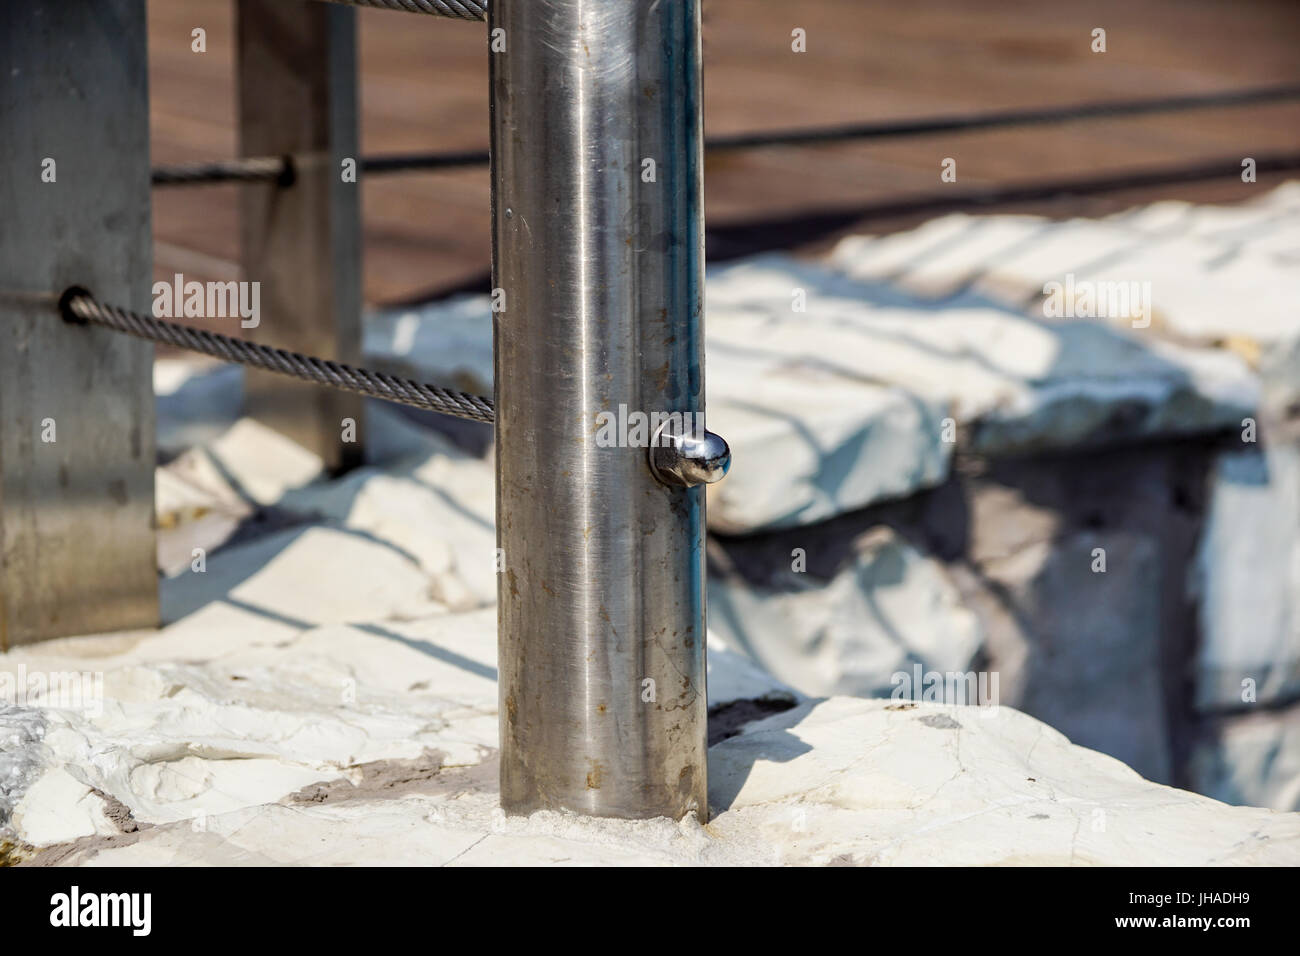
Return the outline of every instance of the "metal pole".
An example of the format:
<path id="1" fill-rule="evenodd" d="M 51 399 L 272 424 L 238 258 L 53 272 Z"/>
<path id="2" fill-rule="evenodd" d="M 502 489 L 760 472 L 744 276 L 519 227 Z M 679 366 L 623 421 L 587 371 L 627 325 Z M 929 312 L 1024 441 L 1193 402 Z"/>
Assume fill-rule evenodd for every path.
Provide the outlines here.
<path id="1" fill-rule="evenodd" d="M 498 310 L 494 321 L 499 599 L 502 806 L 514 814 L 546 807 L 614 817 L 707 816 L 703 482 L 720 478 L 728 463 L 725 442 L 697 431 L 651 456 L 636 415 L 703 412 L 702 312 L 703 260 L 699 0 L 494 0 L 490 10 L 494 271 Z"/>
<path id="2" fill-rule="evenodd" d="M 152 383 L 153 346 L 104 329 L 73 327 L 53 316 L 59 293 L 74 283 L 138 311 L 150 312 L 151 249 L 148 91 L 145 0 L 31 0 L 0 4 L 0 334 L 0 651 L 21 643 L 65 635 L 157 626 L 158 602 L 154 517 L 155 428 Z"/>
<path id="3" fill-rule="evenodd" d="M 361 277 L 360 171 L 345 180 L 344 160 L 360 162 L 357 136 L 355 10 L 306 0 L 239 0 L 237 7 L 240 150 L 243 156 L 292 155 L 292 182 L 251 182 L 241 187 L 242 259 L 245 280 L 260 282 L 261 322 L 247 333 L 254 341 L 356 365 L 361 359 Z M 321 456 L 330 471 L 342 471 L 361 462 L 364 441 L 363 400 L 358 396 L 289 381 L 266 372 L 246 372 L 245 396 L 249 414 Z"/>

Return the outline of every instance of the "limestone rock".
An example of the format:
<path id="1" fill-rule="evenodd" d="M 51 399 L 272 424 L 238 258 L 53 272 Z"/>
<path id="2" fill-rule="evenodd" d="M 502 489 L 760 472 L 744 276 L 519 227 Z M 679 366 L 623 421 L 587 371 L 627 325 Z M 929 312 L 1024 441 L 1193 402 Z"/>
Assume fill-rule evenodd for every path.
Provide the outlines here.
<path id="1" fill-rule="evenodd" d="M 1293 341 L 1300 333 L 1300 274 L 1295 262 L 1300 183 L 1289 183 L 1244 204 L 1208 209 L 1175 203 L 1161 203 L 1098 220 L 1076 219 L 1058 222 L 1031 216 L 943 216 L 909 232 L 879 238 L 855 237 L 842 241 L 830 259 L 843 274 L 869 280 L 883 280 L 933 300 L 969 292 L 983 294 L 1020 309 L 1037 307 L 1047 283 L 1073 278 L 1078 283 L 1147 283 L 1152 310 L 1134 326 L 1134 315 L 1111 315 L 1108 320 L 1150 339 L 1162 334 L 1205 344 L 1234 340 L 1267 346 Z"/>
<path id="2" fill-rule="evenodd" d="M 1195 663 L 1195 705 L 1203 712 L 1251 710 L 1256 704 L 1273 705 L 1300 700 L 1300 449 L 1285 444 L 1221 454 L 1211 479 L 1210 507 L 1191 586 L 1199 601 L 1201 635 Z"/>
<path id="3" fill-rule="evenodd" d="M 73 638 L 33 645 L 0 656 L 0 685 L 9 690 L 36 674 L 100 675 L 100 685 L 83 700 L 30 699 L 20 712 L 0 714 L 8 748 L 0 762 L 0 830 L 9 824 L 19 841 L 38 846 L 136 831 L 139 827 L 175 824 L 200 844 L 212 818 L 273 805 L 305 788 L 335 784 L 350 792 L 376 765 L 408 762 L 426 777 L 456 767 L 476 766 L 494 752 L 498 736 L 495 608 L 462 614 L 428 613 L 416 620 L 398 620 L 373 598 L 365 615 L 367 574 L 411 591 L 413 582 L 381 564 L 360 560 L 337 542 L 316 541 L 310 547 L 282 549 L 261 573 L 273 574 L 271 585 L 250 595 L 238 587 L 159 632 Z M 716 708 L 738 699 L 796 700 L 787 687 L 721 645 L 709 654 L 709 705 Z M 323 554 L 351 575 L 346 585 L 320 572 Z M 227 552 L 237 564 L 266 562 L 237 548 Z M 339 591 L 359 596 L 352 612 L 337 605 Z M 208 584 L 227 586 L 219 568 Z"/>
<path id="4" fill-rule="evenodd" d="M 157 448 L 162 458 L 170 458 L 190 448 L 216 438 L 240 418 L 242 404 L 243 367 L 187 355 L 183 357 L 155 357 L 153 373 L 157 426 Z"/>
<path id="5" fill-rule="evenodd" d="M 961 598 L 940 563 L 928 558 L 886 528 L 879 528 L 864 542 L 858 554 L 828 582 L 815 581 L 807 573 L 784 572 L 776 585 L 755 586 L 737 578 L 712 575 L 709 584 L 710 628 L 751 655 L 765 668 L 807 695 L 889 696 L 899 685 L 895 675 L 910 676 L 914 664 L 939 672 L 967 671 L 983 642 L 977 617 L 961 605 Z"/>
<path id="6" fill-rule="evenodd" d="M 1199 865 L 1300 860 L 1300 815 L 1225 806 L 1207 798 L 1152 784 L 1118 761 L 1071 744 L 1063 735 L 1010 708 L 957 708 L 836 698 L 804 705 L 761 722 L 711 749 L 711 805 L 729 808 L 710 826 L 724 837 L 759 828 L 784 862 L 919 865 L 1034 864 L 1149 865 Z"/>
<path id="7" fill-rule="evenodd" d="M 1014 607 L 1017 628 L 990 631 L 989 666 L 1000 673 L 1001 701 L 1030 712 L 1080 743 L 1119 758 L 1149 779 L 1172 780 L 1172 759 L 1162 680 L 1158 550 L 1151 538 L 1122 531 L 1074 532 L 1063 539 L 1035 544 L 1006 559 L 986 562 L 983 574 Z M 1104 552 L 1106 571 L 1097 571 L 1098 549 Z"/>
<path id="8" fill-rule="evenodd" d="M 709 270 L 707 289 L 708 426 L 729 440 L 735 465 L 727 481 L 710 490 L 710 526 L 734 534 L 805 525 L 937 485 L 946 479 L 955 447 L 986 455 L 1006 455 L 1237 427 L 1258 406 L 1260 386 L 1242 358 L 1232 354 L 1121 334 L 1100 322 L 1051 322 L 981 295 L 966 294 L 938 303 L 879 281 L 862 281 L 780 255 Z M 490 385 L 490 313 L 487 297 L 461 299 L 375 320 L 366 342 L 371 359 L 433 380 L 486 390 Z M 457 356 L 463 347 L 474 357 L 472 374 Z"/>
<path id="9" fill-rule="evenodd" d="M 1266 807 L 1286 811 L 1300 811 L 1300 705 L 1281 710 L 1273 710 L 1213 720 L 1203 725 L 1193 746 L 1189 766 L 1189 781 L 1197 791 L 1230 804 Z"/>
<path id="10" fill-rule="evenodd" d="M 379 766 L 358 775 L 358 782 L 308 789 L 284 801 L 211 814 L 200 829 L 179 821 L 112 838 L 88 838 L 47 852 L 64 863 L 105 865 L 232 864 L 409 864 L 764 865 L 1294 865 L 1300 861 L 1300 815 L 1226 806 L 1211 799 L 1148 783 L 1118 761 L 1070 744 L 1060 733 L 1011 709 L 959 708 L 836 698 L 808 703 L 754 724 L 710 750 L 711 822 L 598 820 L 551 812 L 507 818 L 497 810 L 491 763 L 474 768 L 393 774 L 402 784 L 386 788 Z"/>

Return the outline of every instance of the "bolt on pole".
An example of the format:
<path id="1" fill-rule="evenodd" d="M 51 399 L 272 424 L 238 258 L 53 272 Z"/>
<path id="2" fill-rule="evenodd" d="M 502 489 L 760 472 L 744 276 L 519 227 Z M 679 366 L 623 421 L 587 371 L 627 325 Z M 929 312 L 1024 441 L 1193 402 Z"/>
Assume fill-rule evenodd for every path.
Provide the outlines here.
<path id="1" fill-rule="evenodd" d="M 544 808 L 623 818 L 707 816 L 705 645 L 704 487 L 727 467 L 726 443 L 690 424 L 649 430 L 670 441 L 652 453 L 638 417 L 703 414 L 703 254 L 699 0 L 492 0 L 489 24 L 492 118 L 495 372 L 502 806 L 512 814 Z"/>

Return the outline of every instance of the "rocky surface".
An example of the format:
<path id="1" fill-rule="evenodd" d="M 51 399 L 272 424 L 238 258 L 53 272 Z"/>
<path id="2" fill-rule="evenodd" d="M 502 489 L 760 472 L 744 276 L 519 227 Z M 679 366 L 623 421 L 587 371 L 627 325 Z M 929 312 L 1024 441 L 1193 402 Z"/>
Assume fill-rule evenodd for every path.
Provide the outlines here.
<path id="1" fill-rule="evenodd" d="M 186 571 L 163 582 L 164 606 L 185 611 L 160 631 L 55 640 L 0 655 L 0 676 L 24 690 L 23 706 L 13 711 L 10 761 L 26 754 L 25 785 L 5 792 L 15 836 L 35 846 L 118 833 L 124 820 L 134 828 L 195 820 L 282 801 L 305 787 L 339 781 L 361 782 L 369 765 L 415 760 L 428 771 L 477 765 L 492 753 L 497 742 L 496 620 L 494 607 L 457 614 L 428 598 L 429 575 L 388 541 L 355 536 L 335 526 L 312 524 L 216 552 L 205 572 Z M 710 658 L 709 705 L 715 709 L 739 698 L 794 701 L 794 695 L 743 657 L 717 646 Z M 78 700 L 27 691 L 34 676 L 84 674 L 86 694 Z"/>
<path id="2" fill-rule="evenodd" d="M 1212 209 L 1164 202 L 1099 221 L 953 215 L 900 235 L 844 239 L 823 267 L 790 266 L 775 259 L 738 265 L 714 278 L 709 301 L 736 307 L 747 334 L 721 348 L 767 339 L 806 363 L 814 353 L 919 396 L 934 396 L 958 426 L 942 466 L 907 494 L 855 494 L 862 505 L 840 511 L 844 497 L 777 521 L 716 519 L 711 584 L 715 607 L 743 606 L 777 613 L 798 603 L 779 653 L 770 652 L 772 617 L 757 612 L 716 623 L 797 688 L 874 695 L 911 665 L 948 672 L 957 658 L 1000 678 L 1000 697 L 1148 775 L 1238 802 L 1299 810 L 1296 662 L 1300 649 L 1300 297 L 1300 184 L 1290 184 L 1239 206 Z M 955 582 L 961 599 L 890 619 L 889 638 L 907 659 L 867 658 L 826 623 L 857 615 L 875 621 L 880 598 L 922 590 L 937 575 Z M 1082 290 L 1110 283 L 1147 283 L 1148 313 L 1049 318 L 1044 295 L 1052 282 L 1070 283 L 1070 308 L 1086 306 Z M 919 554 L 906 579 L 843 585 L 858 560 L 847 552 L 885 531 L 902 534 Z M 945 639 L 927 653 L 908 638 L 970 611 L 979 619 L 979 648 Z M 911 318 L 893 330 L 897 341 L 856 353 L 852 334 L 879 335 L 895 306 Z M 811 497 L 774 465 L 755 478 L 795 501 Z M 786 571 L 795 548 L 821 558 L 803 579 Z M 808 317 L 784 315 L 791 285 L 807 289 Z M 725 342 L 734 313 L 723 307 L 710 329 Z M 920 357 L 898 346 L 923 341 L 929 353 Z M 840 336 L 816 339 L 833 322 Z M 914 441 L 936 437 L 923 425 Z"/>
<path id="3" fill-rule="evenodd" d="M 1267 707 L 1248 739 L 1275 725 L 1279 749 L 1300 709 L 1296 500 L 1300 449 L 1300 311 L 1294 307 L 1300 184 L 1291 184 L 1232 208 L 1159 203 L 1099 221 L 953 216 L 900 235 L 846 239 L 824 264 L 768 256 L 709 270 L 707 331 L 710 425 L 731 440 L 737 463 L 727 481 L 710 489 L 712 622 L 729 643 L 806 694 L 880 694 L 912 667 L 997 674 L 1003 702 L 1026 708 L 1080 741 L 1124 759 L 1151 778 L 1271 805 L 1297 781 L 1288 760 L 1249 759 L 1254 772 L 1234 775 L 1218 729 Z M 465 296 L 427 308 L 375 317 L 366 334 L 370 361 L 478 391 L 491 388 L 490 314 L 486 297 Z M 1149 282 L 1149 315 L 1051 319 L 1044 311 L 1044 284 L 1069 278 L 1079 290 L 1088 282 Z M 490 597 L 492 582 L 479 557 L 490 535 L 467 524 L 458 537 L 473 553 L 424 557 L 425 567 L 456 568 L 439 597 L 462 609 Z M 211 434 L 213 389 L 172 389 L 164 405 L 207 410 L 180 438 Z M 362 499 L 349 521 L 370 524 L 374 505 Z M 234 526 L 229 516 L 209 516 L 218 540 Z M 872 540 L 895 532 L 902 536 L 875 558 Z M 348 493 L 332 492 L 331 515 L 348 506 Z M 815 571 L 795 571 L 798 552 Z M 1094 570 L 1098 548 L 1109 570 Z"/>
<path id="4" fill-rule="evenodd" d="M 9 858 L 35 864 L 535 863 L 641 864 L 1131 864 L 1283 864 L 1300 862 L 1300 815 L 1238 808 L 1148 782 L 1116 760 L 1076 746 L 1044 724 L 1007 707 L 963 707 L 831 697 L 739 725 L 710 750 L 712 821 L 594 821 L 554 812 L 507 819 L 495 808 L 496 676 L 494 609 L 454 612 L 430 595 L 458 577 L 439 552 L 411 553 L 394 525 L 355 505 L 367 483 L 384 479 L 388 495 L 407 485 L 463 489 L 466 460 L 448 449 L 413 446 L 387 467 L 329 482 L 278 438 L 242 421 L 202 453 L 223 464 L 216 501 L 271 499 L 301 523 L 213 550 L 204 571 L 183 570 L 162 582 L 170 623 L 158 632 L 70 638 L 22 648 L 0 657 L 0 672 L 14 681 L 33 674 L 99 675 L 99 693 L 79 702 L 31 695 L 7 715 L 9 761 L 26 760 L 4 795 L 9 807 Z M 711 714 L 736 701 L 783 701 L 787 708 L 800 697 L 712 637 L 709 680 Z M 921 558 L 894 536 L 878 537 L 855 566 L 855 579 L 898 584 L 900 569 Z M 900 593 L 883 608 L 952 600 L 955 590 L 935 578 L 928 591 Z M 446 502 L 417 496 L 405 500 L 412 528 L 426 529 Z M 301 480 L 299 487 L 280 489 L 256 480 L 259 472 Z M 180 512 L 176 528 L 200 529 L 200 518 Z M 386 428 L 384 411 L 372 409 L 371 427 Z"/>
<path id="5" fill-rule="evenodd" d="M 1192 583 L 1200 602 L 1202 639 L 1197 650 L 1196 706 L 1205 713 L 1245 709 L 1254 704 L 1272 705 L 1300 701 L 1300 449 L 1285 444 L 1262 449 L 1225 453 L 1217 459 L 1211 477 L 1209 510 Z"/>
<path id="6" fill-rule="evenodd" d="M 709 427 L 728 439 L 738 466 L 728 480 L 710 491 L 709 527 L 732 534 L 804 525 L 942 483 L 958 445 L 980 455 L 1021 454 L 1110 441 L 1234 428 L 1257 407 L 1260 386 L 1242 359 L 1231 353 L 1161 341 L 1138 342 L 1100 323 L 1050 321 L 970 292 L 937 304 L 883 283 L 862 282 L 836 274 L 826 267 L 770 256 L 709 271 L 706 334 Z M 365 337 L 368 355 L 391 368 L 484 392 L 491 388 L 489 299 L 483 296 L 377 318 Z"/>
<path id="7" fill-rule="evenodd" d="M 1198 791 L 1232 804 L 1274 807 L 1292 810 L 1300 806 L 1300 708 L 1292 706 L 1277 710 L 1263 709 L 1204 720 L 1197 735 L 1189 760 L 1189 784 Z"/>
<path id="8" fill-rule="evenodd" d="M 317 629 L 278 649 L 255 643 L 186 667 L 120 663 L 119 712 L 93 729 L 57 714 L 49 746 L 56 760 L 20 800 L 13 817 L 26 863 L 93 865 L 410 864 L 936 864 L 1285 865 L 1300 862 L 1300 816 L 1224 805 L 1204 797 L 1151 784 L 1114 759 L 1077 747 L 1043 724 L 1008 708 L 953 707 L 838 698 L 810 702 L 755 723 L 709 749 L 711 821 L 602 821 L 549 812 L 508 819 L 496 808 L 492 666 L 479 615 L 448 615 L 377 635 L 364 626 Z M 93 638 L 63 643 L 65 665 L 99 649 Z M 160 649 L 137 646 L 123 655 L 142 658 Z M 338 693 L 348 680 L 356 681 L 355 700 Z M 150 679 L 165 669 L 169 683 Z"/>
<path id="9" fill-rule="evenodd" d="M 1187 444 L 1093 451 L 1085 469 L 1071 456 L 986 462 L 977 470 L 965 469 L 934 491 L 868 508 L 812 527 L 713 540 L 710 550 L 710 625 L 805 693 L 875 695 L 913 687 L 912 671 L 974 674 L 996 692 L 999 701 L 1039 716 L 1077 742 L 1121 758 L 1150 779 L 1184 785 L 1180 732 L 1192 710 L 1183 679 L 1193 657 L 1185 642 L 1194 632 L 1195 609 L 1186 593 L 1201 526 L 1198 513 L 1213 452 Z M 860 573 L 865 555 L 905 552 L 909 559 L 880 562 L 871 576 Z M 792 550 L 806 555 L 806 570 L 792 571 Z M 843 634 L 858 642 L 853 655 L 839 652 L 847 644 Z M 776 624 L 774 613 L 785 607 L 799 607 Z M 874 657 L 858 650 L 868 640 L 876 642 Z M 807 659 L 790 662 L 797 650 Z"/>
<path id="10" fill-rule="evenodd" d="M 800 568 L 797 550 L 782 571 L 757 584 L 719 573 L 709 579 L 709 627 L 808 695 L 889 696 L 895 689 L 892 675 L 909 672 L 915 662 L 937 671 L 966 671 L 972 667 L 984 641 L 978 617 L 963 605 L 962 598 L 941 563 L 927 557 L 890 529 L 881 525 L 855 543 L 855 553 L 828 581 L 812 577 Z"/>
<path id="11" fill-rule="evenodd" d="M 991 456 L 1034 453 L 1235 427 L 1257 406 L 1258 385 L 1237 355 L 1163 342 L 1140 342 L 1097 322 L 1053 322 L 966 291 L 938 304 L 887 285 L 846 280 L 819 267 L 771 257 L 719 269 L 708 284 L 709 423 L 732 442 L 736 462 L 751 462 L 711 497 L 710 526 L 725 533 L 742 533 L 803 525 L 938 484 L 949 475 L 954 452 Z M 792 289 L 804 293 L 805 313 L 790 309 Z M 785 383 L 768 398 L 769 383 Z"/>
<path id="12" fill-rule="evenodd" d="M 168 624 L 159 631 L 70 638 L 24 647 L 0 656 L 0 678 L 29 689 L 32 675 L 84 676 L 82 699 L 27 690 L 19 707 L 6 710 L 5 858 L 26 864 L 135 865 L 588 863 L 592 864 L 1290 864 L 1300 862 L 1300 815 L 1235 807 L 1147 781 L 1118 761 L 1070 743 L 1062 734 L 1009 707 L 947 705 L 838 697 L 805 699 L 711 635 L 709 683 L 710 721 L 731 720 L 710 750 L 710 821 L 597 821 L 557 812 L 509 819 L 496 810 L 497 695 L 494 608 L 454 611 L 437 596 L 466 581 L 438 548 L 413 549 L 408 533 L 434 533 L 448 498 L 416 493 L 429 487 L 467 493 L 460 510 L 474 511 L 476 488 L 459 469 L 485 466 L 375 407 L 367 419 L 396 457 L 340 479 L 325 479 L 300 450 L 243 420 L 210 445 L 169 463 L 193 479 L 172 530 L 206 533 L 197 488 L 230 507 L 274 507 L 283 528 L 242 522 L 199 572 L 188 566 L 162 581 Z M 878 535 L 855 563 L 854 579 L 897 585 L 900 569 L 922 559 L 899 538 Z M 920 591 L 903 591 L 880 604 L 885 613 L 955 599 L 954 586 L 935 577 Z M 406 507 L 405 527 L 362 503 L 372 482 Z M 221 463 L 208 473 L 189 462 Z"/>
<path id="13" fill-rule="evenodd" d="M 1176 783 L 1231 803 L 1300 809 L 1300 321 L 1295 294 L 1300 185 L 1236 208 L 1206 209 L 1163 203 L 1097 222 L 953 216 L 899 236 L 846 240 L 825 265 L 767 256 L 709 272 L 709 425 L 732 441 L 736 468 L 710 495 L 710 823 L 621 823 L 550 814 L 511 820 L 494 811 L 496 719 L 492 467 L 478 433 L 439 434 L 382 405 L 367 410 L 367 466 L 333 481 L 303 449 L 238 416 L 239 370 L 171 359 L 157 363 L 161 464 L 156 483 L 164 630 L 49 642 L 0 655 L 0 683 L 36 674 L 85 676 L 92 705 L 33 690 L 0 713 L 0 822 L 8 856 L 49 863 L 457 862 L 724 863 L 1300 863 L 1300 815 L 1231 807 L 1141 778 Z M 491 388 L 488 300 L 466 297 L 426 309 L 377 317 L 366 334 L 370 362 L 478 392 Z M 1151 322 L 1045 317 L 1041 287 L 1066 271 L 1085 281 L 1151 281 Z M 994 678 L 993 707 L 961 707 L 914 687 L 925 676 Z"/>
<path id="14" fill-rule="evenodd" d="M 1053 222 L 1032 216 L 945 216 L 907 233 L 882 238 L 856 237 L 843 241 L 831 256 L 831 264 L 848 277 L 884 281 L 932 300 L 970 291 L 1021 307 L 1039 304 L 1046 284 L 1072 274 L 1076 281 L 1149 283 L 1153 308 L 1147 333 L 1211 345 L 1231 342 L 1250 355 L 1263 347 L 1292 343 L 1298 336 L 1296 303 L 1300 300 L 1300 183 L 1290 182 L 1236 206 L 1200 207 L 1182 202 L 1160 202 L 1102 219 Z M 1134 330 L 1130 316 L 1110 316 L 1116 326 Z"/>

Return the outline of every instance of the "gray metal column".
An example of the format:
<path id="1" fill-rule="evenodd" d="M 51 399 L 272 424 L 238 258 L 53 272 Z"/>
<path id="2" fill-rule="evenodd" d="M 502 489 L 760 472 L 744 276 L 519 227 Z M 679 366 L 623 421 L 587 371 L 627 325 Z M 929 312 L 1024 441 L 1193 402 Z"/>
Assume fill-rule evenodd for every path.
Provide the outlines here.
<path id="1" fill-rule="evenodd" d="M 107 330 L 65 325 L 52 304 L 67 286 L 80 283 L 105 300 L 148 313 L 151 301 L 151 220 L 145 0 L 31 0 L 0 4 L 0 335 L 0 650 L 30 641 L 72 634 L 157 626 L 158 608 L 154 521 L 155 428 L 152 383 L 153 346 Z"/>
<path id="2" fill-rule="evenodd" d="M 505 297 L 494 328 L 498 539 L 504 564 L 499 587 L 502 806 L 510 813 L 550 807 L 616 817 L 707 815 L 703 488 L 661 483 L 650 468 L 647 447 L 603 447 L 597 439 L 603 413 L 703 412 L 702 231 L 699 0 L 492 0 L 489 28 L 491 66 L 494 284 Z"/>
<path id="3" fill-rule="evenodd" d="M 239 0 L 237 7 L 240 151 L 243 156 L 294 155 L 295 175 L 292 184 L 256 183 L 241 187 L 242 256 L 244 280 L 261 282 L 262 321 L 248 333 L 252 340 L 357 365 L 361 354 L 361 266 L 360 181 L 344 183 L 341 163 L 348 158 L 358 160 L 354 9 L 310 0 Z M 361 397 L 248 370 L 245 393 L 249 414 L 321 456 L 330 470 L 340 471 L 361 462 L 364 433 Z M 343 442 L 343 419 L 356 421 L 356 442 Z"/>

